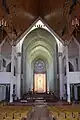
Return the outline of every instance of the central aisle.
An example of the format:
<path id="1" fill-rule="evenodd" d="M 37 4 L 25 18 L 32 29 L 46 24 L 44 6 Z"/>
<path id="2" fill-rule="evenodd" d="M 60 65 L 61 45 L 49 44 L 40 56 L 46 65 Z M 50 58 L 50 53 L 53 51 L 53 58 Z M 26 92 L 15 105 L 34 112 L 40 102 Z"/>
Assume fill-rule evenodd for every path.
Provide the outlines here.
<path id="1" fill-rule="evenodd" d="M 29 120 L 50 120 L 49 113 L 46 105 L 44 104 L 42 105 L 35 105 L 34 111 L 33 112 Z"/>

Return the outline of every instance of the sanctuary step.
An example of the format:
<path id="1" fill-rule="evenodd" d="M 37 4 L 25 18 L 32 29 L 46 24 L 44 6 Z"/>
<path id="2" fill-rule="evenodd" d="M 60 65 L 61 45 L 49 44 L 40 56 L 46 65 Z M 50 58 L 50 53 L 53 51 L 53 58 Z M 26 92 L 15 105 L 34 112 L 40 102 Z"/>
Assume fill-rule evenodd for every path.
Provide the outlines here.
<path id="1" fill-rule="evenodd" d="M 35 105 L 47 105 L 46 100 L 41 100 L 37 99 L 39 100 L 35 100 Z"/>
<path id="2" fill-rule="evenodd" d="M 37 93 L 29 94 L 27 93 L 23 95 L 22 99 L 25 99 L 30 102 L 31 100 L 33 102 L 37 100 L 46 100 L 46 102 L 54 102 L 58 101 L 58 98 L 53 94 L 41 93 Z"/>

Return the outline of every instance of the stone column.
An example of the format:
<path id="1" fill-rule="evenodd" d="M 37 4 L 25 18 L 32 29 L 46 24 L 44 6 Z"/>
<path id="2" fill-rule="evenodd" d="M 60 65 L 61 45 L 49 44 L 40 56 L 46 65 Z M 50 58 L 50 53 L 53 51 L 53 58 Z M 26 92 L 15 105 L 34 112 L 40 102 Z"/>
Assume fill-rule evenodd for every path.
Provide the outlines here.
<path id="1" fill-rule="evenodd" d="M 70 86 L 71 93 L 70 91 L 71 99 L 72 101 L 73 99 L 73 89 L 74 85 L 72 83 Z"/>
<path id="2" fill-rule="evenodd" d="M 70 98 L 70 89 L 69 76 L 69 70 L 68 57 L 68 46 L 67 45 L 65 46 L 66 52 L 65 54 L 67 55 L 65 55 L 66 59 L 66 72 L 67 84 L 67 101 L 70 102 L 71 101 Z"/>
<path id="3" fill-rule="evenodd" d="M 3 100 L 5 100 L 5 86 L 3 86 Z"/>
<path id="4" fill-rule="evenodd" d="M 12 98 L 13 90 L 13 82 L 14 70 L 14 55 L 15 47 L 16 46 L 12 45 L 12 50 L 11 63 L 11 76 L 10 89 L 10 102 L 13 102 L 13 96 Z"/>
<path id="5" fill-rule="evenodd" d="M 2 98 L 3 94 L 2 91 L 3 93 L 2 88 L 2 84 L 1 87 L 1 95 L 0 96 L 2 101 L 3 99 Z"/>
<path id="6" fill-rule="evenodd" d="M 75 84 L 74 88 L 74 92 L 75 100 L 79 99 L 78 98 L 78 94 L 77 87 Z"/>
<path id="7" fill-rule="evenodd" d="M 79 47 L 79 72 L 80 70 L 80 45 Z"/>
<path id="8" fill-rule="evenodd" d="M 4 101 L 6 98 L 6 86 L 4 86 Z"/>
<path id="9" fill-rule="evenodd" d="M 1 100 L 1 84 L 0 86 L 0 102 Z"/>
<path id="10" fill-rule="evenodd" d="M 13 96 L 12 98 L 13 90 L 13 83 L 10 83 L 10 102 L 13 102 Z"/>
<path id="11" fill-rule="evenodd" d="M 1 49 L 1 44 L 0 47 L 0 71 L 2 71 L 3 70 L 2 61 Z"/>
<path id="12" fill-rule="evenodd" d="M 61 100 L 64 95 L 64 84 L 62 71 L 62 53 L 59 53 L 59 77 L 60 89 L 60 98 Z"/>
<path id="13" fill-rule="evenodd" d="M 21 96 L 21 53 L 18 53 L 17 62 L 17 96 L 20 100 Z"/>

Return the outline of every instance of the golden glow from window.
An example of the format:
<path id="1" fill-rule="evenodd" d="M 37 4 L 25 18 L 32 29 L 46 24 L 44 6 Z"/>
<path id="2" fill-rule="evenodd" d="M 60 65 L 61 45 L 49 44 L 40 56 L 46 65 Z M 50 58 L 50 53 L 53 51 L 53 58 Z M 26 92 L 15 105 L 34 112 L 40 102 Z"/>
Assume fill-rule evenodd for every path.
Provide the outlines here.
<path id="1" fill-rule="evenodd" d="M 46 74 L 42 74 L 44 73 L 40 74 L 34 74 L 34 91 L 39 93 L 46 92 Z"/>

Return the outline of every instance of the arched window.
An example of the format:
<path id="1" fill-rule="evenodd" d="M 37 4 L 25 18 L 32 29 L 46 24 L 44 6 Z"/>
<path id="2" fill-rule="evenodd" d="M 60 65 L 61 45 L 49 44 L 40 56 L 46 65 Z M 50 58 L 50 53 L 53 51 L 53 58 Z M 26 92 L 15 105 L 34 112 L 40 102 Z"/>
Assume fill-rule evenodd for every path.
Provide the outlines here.
<path id="1" fill-rule="evenodd" d="M 6 67 L 6 61 L 7 60 L 3 59 L 3 67 Z"/>
<path id="2" fill-rule="evenodd" d="M 69 72 L 73 72 L 74 71 L 74 67 L 73 66 L 70 62 L 68 63 L 69 67 Z M 64 72 L 65 77 L 66 75 L 66 67 L 65 65 Z"/>
<path id="3" fill-rule="evenodd" d="M 73 65 L 69 62 L 69 72 L 73 72 L 74 70 L 74 69 Z"/>
<path id="4" fill-rule="evenodd" d="M 14 65 L 14 77 L 16 74 L 16 70 Z"/>
<path id="5" fill-rule="evenodd" d="M 79 70 L 78 65 L 78 58 L 76 58 L 76 71 L 78 71 Z"/>
<path id="6" fill-rule="evenodd" d="M 42 60 L 40 59 L 36 61 L 34 65 L 34 68 L 36 72 L 45 72 L 46 66 L 45 67 L 45 62 Z"/>
<path id="7" fill-rule="evenodd" d="M 7 65 L 6 70 L 6 72 L 11 72 L 11 62 Z"/>

